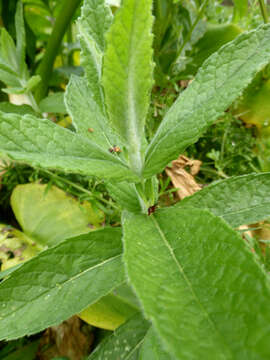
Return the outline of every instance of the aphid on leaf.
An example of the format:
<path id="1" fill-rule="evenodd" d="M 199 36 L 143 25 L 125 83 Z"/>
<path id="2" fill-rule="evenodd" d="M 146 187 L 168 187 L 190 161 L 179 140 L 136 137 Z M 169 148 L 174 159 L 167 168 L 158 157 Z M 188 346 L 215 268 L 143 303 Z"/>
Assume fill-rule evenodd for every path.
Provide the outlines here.
<path id="1" fill-rule="evenodd" d="M 88 132 L 93 133 L 94 131 L 94 129 L 92 128 L 88 128 Z"/>
<path id="2" fill-rule="evenodd" d="M 109 151 L 112 153 L 121 153 L 122 150 L 121 150 L 119 146 L 113 145 L 113 147 L 109 148 Z"/>
<path id="3" fill-rule="evenodd" d="M 159 204 L 154 204 L 154 205 L 149 207 L 148 210 L 148 216 L 152 215 L 151 214 L 155 212 L 158 205 Z"/>

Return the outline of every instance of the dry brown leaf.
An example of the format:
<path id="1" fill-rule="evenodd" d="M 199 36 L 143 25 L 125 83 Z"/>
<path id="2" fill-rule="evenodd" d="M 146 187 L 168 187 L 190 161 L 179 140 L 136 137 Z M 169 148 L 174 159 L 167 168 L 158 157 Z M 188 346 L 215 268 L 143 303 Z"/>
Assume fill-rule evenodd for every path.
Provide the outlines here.
<path id="1" fill-rule="evenodd" d="M 48 328 L 44 333 L 40 343 L 39 348 L 37 355 L 37 359 L 42 360 L 50 360 L 56 357 L 66 357 L 72 360 L 80 360 L 88 354 L 91 346 L 93 342 L 93 334 L 85 334 L 82 330 L 82 326 L 83 322 L 76 316 L 71 317 L 71 318 L 59 325 Z"/>
<path id="2" fill-rule="evenodd" d="M 172 167 L 167 167 L 166 170 L 167 175 L 170 177 L 173 184 L 175 188 L 178 188 L 177 193 L 180 200 L 186 197 L 191 195 L 197 191 L 201 190 L 201 186 L 195 181 L 194 176 L 200 171 L 201 161 L 197 160 L 192 160 L 187 157 L 181 154 L 178 159 L 172 162 Z M 190 169 L 190 173 L 183 169 L 188 166 Z"/>

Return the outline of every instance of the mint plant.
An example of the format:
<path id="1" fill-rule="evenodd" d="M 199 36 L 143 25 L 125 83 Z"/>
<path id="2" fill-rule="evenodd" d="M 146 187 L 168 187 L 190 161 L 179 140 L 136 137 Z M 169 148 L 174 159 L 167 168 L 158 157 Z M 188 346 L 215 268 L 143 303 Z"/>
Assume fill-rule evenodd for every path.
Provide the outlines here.
<path id="1" fill-rule="evenodd" d="M 165 166 L 199 138 L 202 134 L 232 103 L 260 70 L 270 62 L 270 25 L 264 25 L 255 30 L 241 35 L 208 58 L 200 69 L 195 79 L 180 96 L 165 116 L 153 139 L 146 139 L 144 129 L 152 83 L 153 64 L 151 45 L 153 38 L 151 31 L 153 21 L 151 0 L 124 0 L 114 18 L 104 0 L 85 0 L 79 27 L 85 77 L 72 77 L 66 92 L 65 101 L 76 131 L 67 130 L 45 119 L 39 119 L 31 115 L 0 114 L 0 147 L 2 156 L 31 165 L 94 176 L 104 179 L 112 197 L 122 206 L 122 227 L 108 227 L 69 239 L 65 239 L 22 265 L 10 274 L 0 285 L 0 338 L 8 340 L 35 333 L 78 313 L 127 282 L 139 299 L 140 307 L 135 315 L 99 344 L 89 359 L 238 359 L 268 359 L 270 355 L 269 329 L 270 315 L 269 307 L 270 289 L 266 271 L 235 229 L 240 225 L 262 220 L 270 216 L 270 173 L 248 175 L 224 180 L 210 186 L 172 207 L 148 211 L 157 201 L 157 175 Z"/>

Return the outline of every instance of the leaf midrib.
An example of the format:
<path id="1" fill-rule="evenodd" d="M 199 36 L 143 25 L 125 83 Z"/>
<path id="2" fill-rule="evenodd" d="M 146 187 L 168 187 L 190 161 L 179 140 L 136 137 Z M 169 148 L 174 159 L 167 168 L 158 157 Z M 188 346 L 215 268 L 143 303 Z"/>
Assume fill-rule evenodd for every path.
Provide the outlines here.
<path id="1" fill-rule="evenodd" d="M 79 273 L 60 283 L 55 284 L 55 286 L 49 288 L 31 300 L 31 303 L 35 302 L 35 301 L 49 292 L 54 290 L 55 288 L 64 286 L 70 282 L 77 279 L 79 277 L 83 276 L 88 272 L 93 270 L 117 259 L 117 258 L 121 258 L 122 254 L 120 254 L 105 260 L 102 262 L 97 264 L 92 267 L 85 270 Z M 22 308 L 30 304 L 27 302 L 25 303 L 9 313 L 5 314 L 5 318 L 18 311 Z M 0 301 L 0 303 L 4 303 L 4 301 Z M 31 272 L 34 273 L 34 271 Z M 5 284 L 5 283 L 6 282 L 2 283 Z"/>
<path id="2" fill-rule="evenodd" d="M 178 268 L 180 273 L 181 273 L 194 299 L 205 315 L 208 320 L 209 323 L 213 330 L 217 333 L 219 338 L 220 338 L 227 349 L 228 349 L 229 353 L 231 353 L 231 349 L 230 348 L 223 337 L 222 336 L 220 332 L 217 328 L 214 321 L 211 318 L 209 314 L 200 301 L 192 286 L 192 285 L 185 272 L 182 266 L 177 259 L 171 246 L 160 226 L 154 215 L 152 215 L 151 218 L 154 225 L 160 235 L 160 237 L 169 251 L 173 260 Z M 153 322 L 155 322 L 155 319 L 152 319 Z"/>

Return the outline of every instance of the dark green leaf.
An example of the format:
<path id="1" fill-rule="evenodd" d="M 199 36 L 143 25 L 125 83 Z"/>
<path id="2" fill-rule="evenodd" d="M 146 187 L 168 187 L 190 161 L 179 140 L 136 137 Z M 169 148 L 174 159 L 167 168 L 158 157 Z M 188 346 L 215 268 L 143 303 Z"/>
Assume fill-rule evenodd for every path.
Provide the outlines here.
<path id="1" fill-rule="evenodd" d="M 146 316 L 151 319 L 156 330 L 167 349 L 179 360 L 186 359 L 192 360 L 205 359 L 226 360 L 230 359 L 241 360 L 267 359 L 270 355 L 269 333 L 270 329 L 270 290 L 268 278 L 244 240 L 221 219 L 204 210 L 183 208 L 170 208 L 156 211 L 152 216 L 143 215 L 125 214 L 123 218 L 124 234 L 124 258 L 129 278 L 144 308 Z"/>
<path id="2" fill-rule="evenodd" d="M 35 333 L 58 323 L 81 311 L 120 285 L 125 279 L 121 257 L 121 230 L 117 228 L 105 228 L 75 238 L 69 239 L 50 249 L 43 252 L 36 257 L 25 263 L 11 274 L 5 281 L 0 284 L 0 314 L 1 322 L 0 339 L 12 339 Z"/>

